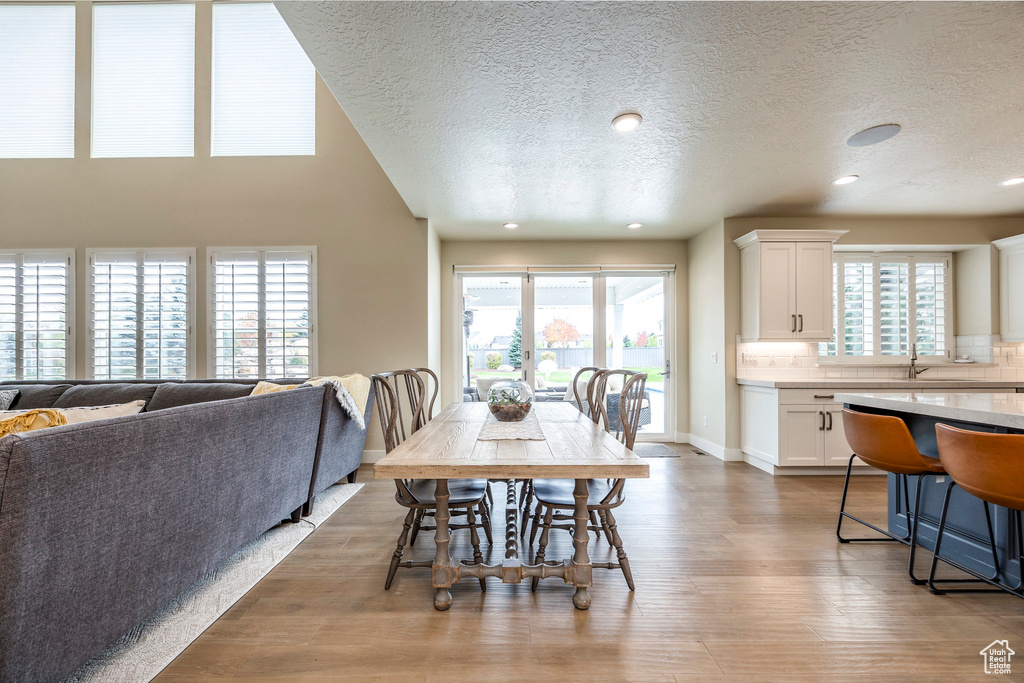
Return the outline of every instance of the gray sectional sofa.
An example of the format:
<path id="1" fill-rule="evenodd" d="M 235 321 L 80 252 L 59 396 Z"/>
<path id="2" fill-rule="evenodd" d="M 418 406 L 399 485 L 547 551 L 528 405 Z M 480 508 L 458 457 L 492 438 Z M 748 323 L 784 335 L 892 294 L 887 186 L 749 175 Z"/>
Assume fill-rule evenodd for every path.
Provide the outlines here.
<path id="1" fill-rule="evenodd" d="M 256 537 L 283 520 L 310 513 L 313 495 L 347 476 L 353 481 L 367 434 L 340 409 L 330 385 L 250 397 L 253 382 L 157 382 L 0 383 L 0 387 L 21 390 L 11 409 L 102 405 L 146 399 L 146 410 L 140 414 L 68 425 L 0 438 L 0 682 L 60 681 Z M 373 399 L 372 394 L 364 418 L 369 425 Z"/>

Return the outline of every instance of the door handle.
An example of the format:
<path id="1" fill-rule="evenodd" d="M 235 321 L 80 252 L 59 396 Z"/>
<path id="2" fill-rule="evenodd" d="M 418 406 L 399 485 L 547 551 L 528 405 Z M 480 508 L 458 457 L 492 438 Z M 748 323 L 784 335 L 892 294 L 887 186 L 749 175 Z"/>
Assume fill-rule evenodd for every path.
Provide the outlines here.
<path id="1" fill-rule="evenodd" d="M 797 330 L 797 316 L 796 314 L 792 314 L 792 329 L 791 331 L 795 333 Z"/>
<path id="2" fill-rule="evenodd" d="M 803 326 L 804 328 L 803 322 L 803 318 L 802 314 L 798 314 L 799 324 L 799 328 L 798 332 L 803 332 Z"/>
<path id="3" fill-rule="evenodd" d="M 828 423 L 827 430 L 830 431 L 833 429 L 833 417 L 831 411 L 827 412 L 828 418 Z"/>
<path id="4" fill-rule="evenodd" d="M 820 423 L 819 430 L 824 432 L 825 428 L 825 412 L 823 411 L 818 411 L 820 419 Z"/>

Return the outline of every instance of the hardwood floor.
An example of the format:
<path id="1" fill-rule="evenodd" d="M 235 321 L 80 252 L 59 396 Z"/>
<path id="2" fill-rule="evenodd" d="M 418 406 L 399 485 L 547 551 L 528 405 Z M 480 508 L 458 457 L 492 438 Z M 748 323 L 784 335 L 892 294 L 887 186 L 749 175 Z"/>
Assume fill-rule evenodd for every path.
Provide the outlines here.
<path id="1" fill-rule="evenodd" d="M 842 481 L 839 477 L 773 477 L 742 463 L 725 463 L 675 445 L 679 458 L 650 458 L 651 480 L 627 482 L 627 502 L 616 514 L 638 588 L 630 594 L 619 571 L 596 570 L 589 613 L 572 608 L 572 588 L 555 579 L 544 580 L 535 594 L 524 585 L 489 583 L 484 595 L 475 579 L 453 587 L 454 605 L 447 613 L 434 611 L 428 569 L 400 570 L 391 591 L 382 590 L 387 567 L 405 512 L 394 501 L 391 481 L 373 481 L 368 470 L 359 473 L 366 486 L 159 675 L 159 680 L 273 679 L 295 681 L 487 681 L 787 681 L 987 681 L 979 651 L 996 638 L 1024 648 L 1024 600 L 1001 594 L 935 596 L 906 579 L 907 547 L 894 544 L 838 544 L 833 533 Z M 851 508 L 883 520 L 885 478 L 864 476 L 851 484 Z M 422 535 L 405 559 L 431 559 L 434 547 L 431 535 Z M 568 532 L 553 533 L 548 558 L 571 555 Z M 453 554 L 471 558 L 466 531 L 454 534 Z M 593 561 L 614 560 L 606 543 L 590 542 Z M 497 531 L 491 558 L 500 558 L 502 531 Z M 931 555 L 921 551 L 919 561 L 924 569 Z"/>

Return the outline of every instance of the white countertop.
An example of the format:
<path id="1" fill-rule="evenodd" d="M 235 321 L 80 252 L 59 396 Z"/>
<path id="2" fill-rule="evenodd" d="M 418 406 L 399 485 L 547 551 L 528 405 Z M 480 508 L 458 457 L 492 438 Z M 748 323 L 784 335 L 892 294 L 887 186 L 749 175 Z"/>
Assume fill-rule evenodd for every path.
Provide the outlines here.
<path id="1" fill-rule="evenodd" d="M 858 393 L 836 393 L 835 401 L 854 406 L 863 406 L 954 420 L 1019 429 L 1024 429 L 1024 394 L 1014 393 L 910 393 L 888 394 Z"/>
<path id="2" fill-rule="evenodd" d="M 939 380 L 925 379 L 912 380 L 896 379 L 872 379 L 836 378 L 835 379 L 779 380 L 749 379 L 737 379 L 737 384 L 782 389 L 840 389 L 847 388 L 852 390 L 869 389 L 899 389 L 920 391 L 938 389 L 1007 389 L 1012 390 L 1019 387 L 1024 387 L 1024 383 L 1017 381 L 943 379 Z"/>

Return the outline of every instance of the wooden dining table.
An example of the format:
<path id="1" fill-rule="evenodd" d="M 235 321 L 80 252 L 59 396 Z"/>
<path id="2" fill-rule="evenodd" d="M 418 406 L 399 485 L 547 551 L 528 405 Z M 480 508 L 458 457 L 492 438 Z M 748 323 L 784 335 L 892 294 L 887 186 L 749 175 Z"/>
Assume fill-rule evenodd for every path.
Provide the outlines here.
<path id="1" fill-rule="evenodd" d="M 453 403 L 374 465 L 375 479 L 436 479 L 435 541 L 436 551 L 431 567 L 435 609 L 446 610 L 452 605 L 451 586 L 466 578 L 496 577 L 511 585 L 527 578 L 559 578 L 575 587 L 572 603 L 581 611 L 589 608 L 591 601 L 588 589 L 593 583 L 593 567 L 588 551 L 588 479 L 649 478 L 649 465 L 571 404 L 559 402 L 538 402 L 532 407 L 543 433 L 543 440 L 506 439 L 481 441 L 478 437 L 487 420 L 494 420 L 485 402 Z M 480 479 L 506 481 L 505 516 L 506 531 L 504 558 L 500 564 L 476 564 L 472 560 L 456 561 L 450 556 L 449 479 Z M 574 479 L 573 556 L 562 561 L 530 565 L 520 560 L 520 512 L 515 489 L 517 479 Z"/>

